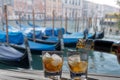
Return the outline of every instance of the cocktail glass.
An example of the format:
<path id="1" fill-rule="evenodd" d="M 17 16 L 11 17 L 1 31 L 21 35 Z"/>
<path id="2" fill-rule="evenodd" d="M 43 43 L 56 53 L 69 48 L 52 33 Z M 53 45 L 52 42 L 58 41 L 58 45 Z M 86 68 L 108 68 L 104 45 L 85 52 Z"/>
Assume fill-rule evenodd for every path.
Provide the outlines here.
<path id="1" fill-rule="evenodd" d="M 67 56 L 70 73 L 70 76 L 72 80 L 76 79 L 79 80 L 86 80 L 87 79 L 87 75 L 88 61 L 88 53 L 87 55 L 88 52 L 84 50 L 80 50 L 78 51 L 74 50 L 74 51 L 69 50 L 67 53 Z"/>
<path id="2" fill-rule="evenodd" d="M 63 52 L 61 51 L 43 51 L 42 53 L 43 57 L 42 55 L 43 66 L 44 72 L 44 76 L 50 78 L 57 80 L 60 80 L 61 78 L 62 71 L 63 61 Z"/>

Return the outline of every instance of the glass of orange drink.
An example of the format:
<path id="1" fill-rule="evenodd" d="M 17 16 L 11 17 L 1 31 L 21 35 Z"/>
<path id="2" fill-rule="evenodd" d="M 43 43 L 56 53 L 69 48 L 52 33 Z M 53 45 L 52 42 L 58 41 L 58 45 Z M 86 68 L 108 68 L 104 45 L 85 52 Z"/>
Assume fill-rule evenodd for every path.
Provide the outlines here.
<path id="1" fill-rule="evenodd" d="M 87 79 L 87 75 L 88 61 L 88 56 L 87 51 L 83 50 L 75 51 L 76 50 L 72 51 L 71 50 L 67 52 L 67 56 L 68 64 L 70 72 L 70 75 L 71 79 L 75 80 L 73 79 L 80 80 L 86 80 Z"/>
<path id="2" fill-rule="evenodd" d="M 61 77 L 62 72 L 63 60 L 63 52 L 61 51 L 43 51 L 42 54 L 43 67 L 44 71 L 44 76 L 50 78 L 57 80 L 59 80 Z"/>

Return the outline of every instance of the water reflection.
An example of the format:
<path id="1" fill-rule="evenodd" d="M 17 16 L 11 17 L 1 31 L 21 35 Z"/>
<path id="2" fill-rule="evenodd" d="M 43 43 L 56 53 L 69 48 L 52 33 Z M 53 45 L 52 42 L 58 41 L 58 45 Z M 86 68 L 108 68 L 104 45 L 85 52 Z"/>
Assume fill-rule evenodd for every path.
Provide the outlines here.
<path id="1" fill-rule="evenodd" d="M 94 53 L 90 53 L 89 57 L 89 61 L 87 62 L 89 62 L 88 67 L 88 73 L 101 74 L 112 75 L 116 76 L 120 76 L 120 66 L 117 60 L 117 57 L 115 55 L 107 53 L 97 52 L 92 52 Z M 64 62 L 63 71 L 68 71 L 68 68 L 66 56 L 64 59 L 65 61 Z"/>
<path id="2" fill-rule="evenodd" d="M 90 73 L 106 74 L 110 75 L 108 74 L 113 75 L 119 75 L 120 77 L 120 65 L 118 64 L 117 57 L 115 55 L 107 53 L 95 52 L 92 54 L 94 55 L 93 59 L 91 58 L 89 58 L 89 65 L 88 69 Z M 94 67 L 91 68 L 91 63 L 93 63 L 92 66 L 94 63 Z"/>

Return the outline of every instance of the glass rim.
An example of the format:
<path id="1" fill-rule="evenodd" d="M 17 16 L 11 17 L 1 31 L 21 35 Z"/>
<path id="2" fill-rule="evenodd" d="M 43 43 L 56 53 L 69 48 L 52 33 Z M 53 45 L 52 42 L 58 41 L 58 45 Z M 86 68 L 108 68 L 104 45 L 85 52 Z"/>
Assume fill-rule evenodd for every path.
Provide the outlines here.
<path id="1" fill-rule="evenodd" d="M 63 56 L 64 52 L 64 51 L 42 51 L 42 56 L 47 52 L 51 55 L 52 54 L 57 54 Z"/>

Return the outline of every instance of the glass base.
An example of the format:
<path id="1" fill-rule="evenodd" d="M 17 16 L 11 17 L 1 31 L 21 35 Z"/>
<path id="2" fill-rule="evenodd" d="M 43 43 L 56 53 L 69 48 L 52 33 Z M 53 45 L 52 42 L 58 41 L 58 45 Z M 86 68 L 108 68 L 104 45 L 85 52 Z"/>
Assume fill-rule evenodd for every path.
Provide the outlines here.
<path id="1" fill-rule="evenodd" d="M 87 80 L 100 80 L 98 79 L 92 78 L 88 77 Z"/>
<path id="2" fill-rule="evenodd" d="M 61 79 L 62 71 L 58 72 L 52 73 L 45 71 L 44 72 L 44 76 L 48 78 L 50 78 L 54 80 L 60 80 Z"/>
<path id="3" fill-rule="evenodd" d="M 70 71 L 70 77 L 74 80 L 74 79 L 78 80 L 87 80 L 87 73 L 74 73 Z M 84 78 L 85 79 L 83 79 L 83 78 Z"/>

